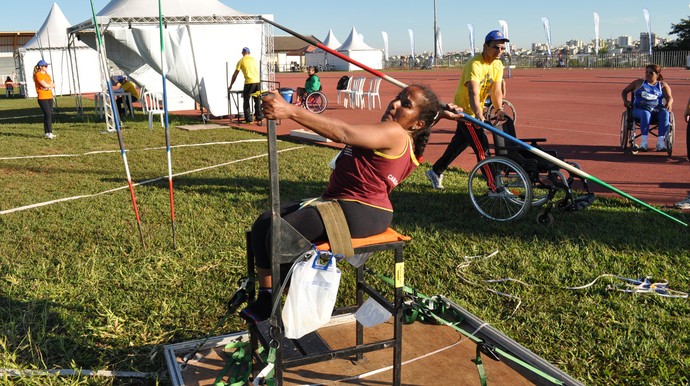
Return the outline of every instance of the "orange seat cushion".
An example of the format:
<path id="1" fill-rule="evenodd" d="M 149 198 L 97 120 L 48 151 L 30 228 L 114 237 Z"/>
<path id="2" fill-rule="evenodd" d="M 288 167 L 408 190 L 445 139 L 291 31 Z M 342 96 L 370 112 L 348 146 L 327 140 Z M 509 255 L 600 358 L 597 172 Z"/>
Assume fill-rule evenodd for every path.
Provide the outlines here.
<path id="1" fill-rule="evenodd" d="M 411 240 L 411 237 L 403 235 L 391 228 L 387 228 L 387 230 L 379 234 L 378 234 L 363 238 L 352 238 L 352 244 L 353 248 L 356 248 L 371 245 L 387 243 L 401 241 L 407 241 Z M 318 250 L 330 250 L 330 245 L 327 241 L 316 245 Z"/>

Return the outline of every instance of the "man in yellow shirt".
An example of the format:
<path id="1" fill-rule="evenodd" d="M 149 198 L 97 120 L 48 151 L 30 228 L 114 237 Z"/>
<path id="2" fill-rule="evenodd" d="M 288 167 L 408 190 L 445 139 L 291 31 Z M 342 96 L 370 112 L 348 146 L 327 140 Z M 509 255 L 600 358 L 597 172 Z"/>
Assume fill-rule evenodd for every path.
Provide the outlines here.
<path id="1" fill-rule="evenodd" d="M 242 94 L 243 98 L 243 112 L 246 123 L 252 123 L 256 117 L 257 124 L 261 124 L 263 118 L 262 113 L 259 94 L 260 88 L 260 80 L 259 67 L 257 62 L 250 54 L 250 49 L 245 46 L 242 50 L 243 57 L 238 61 L 235 72 L 233 73 L 228 91 L 230 91 L 240 71 L 242 71 L 244 78 L 244 86 Z M 253 98 L 254 108 L 254 118 L 252 116 L 250 108 L 250 98 Z"/>
<path id="2" fill-rule="evenodd" d="M 483 112 L 484 101 L 490 96 L 494 106 L 503 106 L 503 93 L 502 88 L 504 67 L 500 59 L 501 54 L 505 51 L 505 43 L 509 41 L 500 30 L 495 30 L 486 35 L 482 52 L 474 56 L 464 67 L 461 80 L 454 97 L 454 103 L 462 108 L 463 112 L 481 121 L 486 121 Z M 473 148 L 478 161 L 485 159 L 488 154 L 488 140 L 484 132 L 483 128 L 475 126 L 469 122 L 460 120 L 457 125 L 456 131 L 444 153 L 426 174 L 435 189 L 443 189 L 443 173 L 457 156 L 469 146 Z M 497 118 L 502 121 L 506 115 L 500 108 L 497 112 Z"/>

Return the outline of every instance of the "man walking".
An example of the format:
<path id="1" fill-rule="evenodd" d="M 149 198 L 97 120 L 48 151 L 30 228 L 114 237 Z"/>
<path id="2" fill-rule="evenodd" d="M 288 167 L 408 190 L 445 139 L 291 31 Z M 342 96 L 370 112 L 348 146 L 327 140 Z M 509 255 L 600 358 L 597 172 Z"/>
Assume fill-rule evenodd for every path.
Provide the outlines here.
<path id="1" fill-rule="evenodd" d="M 486 35 L 482 52 L 474 56 L 464 67 L 461 80 L 455 94 L 454 103 L 463 109 L 463 112 L 481 121 L 486 121 L 483 112 L 484 102 L 490 95 L 493 106 L 502 106 L 503 102 L 502 84 L 504 67 L 500 59 L 501 54 L 505 51 L 505 43 L 509 41 L 500 30 L 495 30 Z M 485 159 L 488 154 L 488 140 L 483 129 L 467 121 L 460 120 L 457 124 L 456 132 L 444 153 L 426 174 L 435 189 L 443 189 L 442 181 L 444 172 L 455 159 L 469 144 L 473 149 L 478 161 Z M 497 118 L 502 121 L 506 115 L 500 107 L 497 111 Z"/>
<path id="2" fill-rule="evenodd" d="M 252 123 L 255 117 L 259 125 L 263 118 L 260 103 L 260 80 L 259 67 L 257 62 L 250 54 L 250 49 L 245 46 L 242 50 L 242 58 L 238 61 L 235 72 L 233 74 L 228 91 L 230 91 L 240 71 L 242 71 L 244 78 L 244 86 L 242 94 L 243 98 L 243 112 L 246 123 Z M 250 97 L 253 101 L 254 105 L 254 117 L 252 117 L 250 106 Z"/>

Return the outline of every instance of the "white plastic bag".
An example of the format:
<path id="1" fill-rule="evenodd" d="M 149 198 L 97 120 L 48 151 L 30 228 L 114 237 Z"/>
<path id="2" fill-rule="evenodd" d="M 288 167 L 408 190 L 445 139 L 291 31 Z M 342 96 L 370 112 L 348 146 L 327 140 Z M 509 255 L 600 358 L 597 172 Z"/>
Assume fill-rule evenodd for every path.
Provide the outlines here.
<path id="1" fill-rule="evenodd" d="M 292 339 L 298 339 L 324 325 L 330 320 L 337 296 L 341 274 L 340 270 L 336 266 L 336 258 L 329 252 L 311 252 L 311 256 L 308 260 L 299 262 L 294 267 L 289 291 L 282 312 L 282 318 L 285 330 L 285 337 Z M 321 256 L 329 260 L 324 264 L 319 261 Z"/>
<path id="2" fill-rule="evenodd" d="M 370 297 L 358 309 L 355 314 L 355 319 L 365 327 L 369 328 L 389 320 L 392 315 L 389 311 L 376 301 Z"/>

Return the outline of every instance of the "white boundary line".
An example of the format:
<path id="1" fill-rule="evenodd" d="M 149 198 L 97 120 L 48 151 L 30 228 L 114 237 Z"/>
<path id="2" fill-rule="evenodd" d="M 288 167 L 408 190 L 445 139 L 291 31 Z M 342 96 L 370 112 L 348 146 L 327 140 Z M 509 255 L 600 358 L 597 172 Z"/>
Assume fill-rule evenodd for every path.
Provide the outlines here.
<path id="1" fill-rule="evenodd" d="M 93 197 L 129 188 L 129 184 L 119 187 L 97 193 L 67 197 L 49 201 L 38 203 L 28 205 L 0 211 L 0 215 L 3 215 L 36 208 L 73 200 Z M 268 156 L 268 152 L 263 154 L 249 157 L 224 163 L 173 174 L 173 177 L 175 177 L 225 166 L 245 161 L 251 160 Z M 166 179 L 168 178 L 168 175 L 156 178 L 147 180 L 141 182 L 133 183 L 132 186 L 139 186 Z M 280 153 L 303 148 L 306 146 L 300 146 L 278 151 Z"/>
<path id="2" fill-rule="evenodd" d="M 44 115 L 40 114 L 38 115 L 21 116 L 17 117 L 8 117 L 0 118 L 0 120 L 18 119 L 31 118 L 37 117 L 41 117 Z"/>
<path id="3" fill-rule="evenodd" d="M 76 157 L 80 156 L 110 153 L 120 153 L 120 150 L 101 150 L 99 151 L 92 151 L 79 154 L 64 154 L 42 155 L 26 156 L 4 157 L 0 157 L 0 160 L 36 159 L 43 158 L 68 157 Z M 265 142 L 265 139 L 253 139 L 249 140 L 244 140 L 220 142 L 216 142 L 193 144 L 184 144 L 171 146 L 171 148 L 194 147 L 200 146 L 221 145 L 254 142 Z M 166 150 L 165 146 L 159 147 L 127 150 L 128 152 L 133 151 Z"/>

